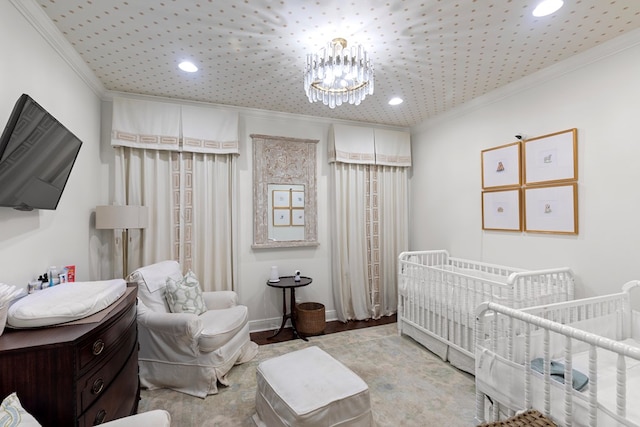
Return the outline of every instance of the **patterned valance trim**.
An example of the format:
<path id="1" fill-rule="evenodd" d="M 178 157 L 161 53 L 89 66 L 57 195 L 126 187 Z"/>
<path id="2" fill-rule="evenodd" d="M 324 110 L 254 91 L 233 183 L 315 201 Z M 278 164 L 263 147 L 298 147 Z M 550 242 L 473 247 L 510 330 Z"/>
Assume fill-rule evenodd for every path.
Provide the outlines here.
<path id="1" fill-rule="evenodd" d="M 332 161 L 348 163 L 375 164 L 375 155 L 368 153 L 355 153 L 343 151 L 333 150 L 329 152 L 329 156 L 330 162 Z"/>
<path id="2" fill-rule="evenodd" d="M 408 132 L 397 131 L 345 125 L 333 125 L 330 130 L 328 144 L 328 155 L 329 163 L 336 162 L 344 163 L 361 164 L 381 165 L 403 167 L 410 167 L 412 161 L 411 157 L 410 136 Z"/>
<path id="3" fill-rule="evenodd" d="M 238 141 L 229 141 L 225 142 L 206 140 L 191 138 L 183 138 L 183 151 L 189 152 L 210 153 L 212 152 L 230 154 L 237 154 L 239 151 L 239 145 Z"/>
<path id="4" fill-rule="evenodd" d="M 376 164 L 381 165 L 396 166 L 411 167 L 411 156 L 393 156 L 378 154 L 376 154 Z"/>
<path id="5" fill-rule="evenodd" d="M 112 146 L 127 146 L 139 148 L 150 148 L 170 150 L 175 150 L 179 145 L 179 138 L 171 136 L 149 135 L 140 135 L 114 130 L 112 137 Z M 117 143 L 118 140 L 121 143 Z"/>

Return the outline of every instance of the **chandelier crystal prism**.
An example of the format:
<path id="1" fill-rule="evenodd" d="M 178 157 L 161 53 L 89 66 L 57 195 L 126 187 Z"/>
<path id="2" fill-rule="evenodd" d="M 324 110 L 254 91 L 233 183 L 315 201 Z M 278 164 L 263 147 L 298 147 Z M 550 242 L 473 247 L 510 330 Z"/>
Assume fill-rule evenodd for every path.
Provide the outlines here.
<path id="1" fill-rule="evenodd" d="M 304 87 L 306 95 L 311 103 L 319 101 L 333 109 L 345 103 L 359 105 L 368 95 L 372 95 L 374 91 L 374 69 L 373 64 L 364 48 L 358 44 L 347 49 L 347 41 L 342 38 L 334 38 L 327 47 L 314 54 L 308 54 L 304 74 Z"/>

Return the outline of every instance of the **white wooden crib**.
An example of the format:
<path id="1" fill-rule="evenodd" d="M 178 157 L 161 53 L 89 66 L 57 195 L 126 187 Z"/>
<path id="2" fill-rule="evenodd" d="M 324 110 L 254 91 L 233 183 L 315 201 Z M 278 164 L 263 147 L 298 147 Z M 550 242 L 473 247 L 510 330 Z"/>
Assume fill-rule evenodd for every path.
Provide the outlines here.
<path id="1" fill-rule="evenodd" d="M 573 272 L 568 268 L 560 268 L 532 271 L 452 257 L 446 250 L 404 252 L 399 255 L 398 276 L 398 328 L 400 333 L 411 337 L 444 360 L 469 373 L 474 373 L 475 310 L 482 302 L 489 301 L 498 302 L 510 307 L 518 308 L 569 300 L 573 299 L 574 291 Z"/>
<path id="2" fill-rule="evenodd" d="M 536 409 L 561 426 L 640 426 L 640 315 L 632 306 L 631 291 L 640 288 L 640 281 L 633 281 L 624 285 L 620 293 L 518 310 L 494 303 L 484 303 L 477 309 L 476 340 L 476 416 L 478 423 L 485 422 L 488 407 L 491 421 L 497 421 L 525 409 Z"/>

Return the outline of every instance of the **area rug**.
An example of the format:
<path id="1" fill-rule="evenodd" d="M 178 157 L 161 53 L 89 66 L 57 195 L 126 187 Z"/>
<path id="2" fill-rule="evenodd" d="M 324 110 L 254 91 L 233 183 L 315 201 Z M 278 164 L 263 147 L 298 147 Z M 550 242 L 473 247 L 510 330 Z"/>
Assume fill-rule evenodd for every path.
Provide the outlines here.
<path id="1" fill-rule="evenodd" d="M 475 410 L 475 385 L 473 376 L 458 370 L 442 360 L 408 337 L 399 336 L 396 323 L 387 325 L 354 330 L 309 338 L 309 342 L 298 340 L 260 346 L 258 355 L 251 362 L 234 367 L 229 374 L 230 387 L 220 387 L 219 393 L 202 399 L 169 390 L 142 391 L 139 412 L 162 408 L 170 411 L 173 427 L 191 427 L 212 426 L 221 427 L 254 426 L 251 416 L 255 413 L 256 368 L 261 361 L 310 346 L 318 346 L 358 374 L 369 386 L 373 416 L 377 427 L 416 426 L 473 426 Z"/>

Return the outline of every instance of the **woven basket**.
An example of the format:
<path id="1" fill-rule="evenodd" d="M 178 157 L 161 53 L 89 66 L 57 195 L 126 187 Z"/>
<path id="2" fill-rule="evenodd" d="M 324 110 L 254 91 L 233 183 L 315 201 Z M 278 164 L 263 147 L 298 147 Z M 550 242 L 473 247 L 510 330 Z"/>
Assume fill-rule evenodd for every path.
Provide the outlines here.
<path id="1" fill-rule="evenodd" d="M 500 426 L 509 427 L 557 427 L 557 425 L 536 410 L 531 409 L 505 420 L 480 424 L 478 427 L 496 427 Z"/>
<path id="2" fill-rule="evenodd" d="M 314 302 L 305 302 L 296 305 L 296 327 L 299 332 L 304 335 L 318 335 L 323 333 L 325 328 L 325 306 L 322 304 Z"/>

